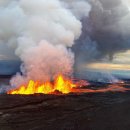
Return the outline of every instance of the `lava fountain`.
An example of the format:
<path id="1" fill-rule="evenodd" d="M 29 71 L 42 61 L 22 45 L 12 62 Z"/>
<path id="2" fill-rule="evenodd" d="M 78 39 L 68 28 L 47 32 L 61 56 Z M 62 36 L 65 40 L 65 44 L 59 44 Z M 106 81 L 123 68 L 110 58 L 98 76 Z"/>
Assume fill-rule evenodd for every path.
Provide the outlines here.
<path id="1" fill-rule="evenodd" d="M 122 81 L 123 82 L 119 81 L 118 83 L 113 83 L 104 88 L 99 88 L 95 89 L 89 88 L 87 87 L 92 85 L 85 80 L 79 80 L 73 79 L 66 77 L 61 74 L 59 74 L 54 80 L 54 81 L 41 82 L 39 81 L 29 80 L 27 84 L 21 85 L 17 88 L 12 90 L 10 90 L 6 93 L 8 94 L 15 95 L 13 94 L 23 95 L 40 94 L 62 94 L 77 93 L 96 93 L 113 92 L 124 92 L 130 90 L 130 88 L 126 88 L 125 86 L 127 85 Z"/>
<path id="2" fill-rule="evenodd" d="M 54 82 L 50 82 L 50 81 L 42 83 L 41 83 L 38 81 L 36 81 L 30 80 L 27 85 L 22 85 L 18 88 L 13 90 L 8 91 L 7 94 L 24 94 L 26 95 L 39 93 L 46 94 L 51 94 L 56 92 L 57 91 L 62 92 L 60 93 L 66 94 L 72 92 L 72 89 L 78 86 L 76 84 L 75 82 L 74 84 L 72 80 L 67 78 L 60 74 L 61 75 L 59 75 L 55 78 Z"/>

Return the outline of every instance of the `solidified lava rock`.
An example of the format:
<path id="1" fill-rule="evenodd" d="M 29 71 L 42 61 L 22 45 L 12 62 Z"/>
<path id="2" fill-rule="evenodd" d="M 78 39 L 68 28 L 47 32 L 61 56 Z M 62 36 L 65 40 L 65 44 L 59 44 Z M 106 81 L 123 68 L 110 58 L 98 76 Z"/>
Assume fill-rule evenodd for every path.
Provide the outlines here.
<path id="1" fill-rule="evenodd" d="M 108 92 L 110 93 L 103 93 L 83 94 L 79 95 L 75 94 L 61 95 L 45 95 L 41 94 L 31 95 L 0 95 L 0 130 L 108 130 L 125 130 L 123 129 L 128 130 L 130 129 L 129 120 L 130 122 L 130 92 L 120 93 L 112 93 Z"/>

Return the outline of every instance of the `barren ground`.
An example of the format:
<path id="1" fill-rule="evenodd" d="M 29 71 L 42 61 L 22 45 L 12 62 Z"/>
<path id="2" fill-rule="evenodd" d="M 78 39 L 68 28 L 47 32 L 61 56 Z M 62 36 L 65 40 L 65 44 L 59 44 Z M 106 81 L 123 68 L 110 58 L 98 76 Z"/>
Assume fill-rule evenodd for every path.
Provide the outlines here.
<path id="1" fill-rule="evenodd" d="M 28 96 L 12 95 L 8 95 L 4 94 L 0 95 L 0 130 L 130 130 L 130 92 L 126 92 L 124 93 L 104 93 L 82 94 L 76 95 L 78 94 L 60 95 L 59 96 L 53 95 L 32 95 Z"/>

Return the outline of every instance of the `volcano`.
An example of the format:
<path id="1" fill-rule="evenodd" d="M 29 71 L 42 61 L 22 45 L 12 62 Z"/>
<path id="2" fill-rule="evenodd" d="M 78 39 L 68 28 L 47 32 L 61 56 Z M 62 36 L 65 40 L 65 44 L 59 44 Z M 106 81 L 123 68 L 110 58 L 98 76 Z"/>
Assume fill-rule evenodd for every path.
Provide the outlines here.
<path id="1" fill-rule="evenodd" d="M 125 130 L 130 130 L 130 80 L 126 80 L 120 79 L 114 75 L 120 73 L 120 71 L 125 71 L 125 75 L 129 76 L 130 64 L 129 55 L 130 57 L 130 40 L 129 36 L 130 32 L 130 27 L 129 23 L 130 19 L 130 3 L 126 0 L 108 0 L 83 0 L 0 0 L 0 74 L 3 76 L 0 76 L 0 130 Z M 11 75 L 11 77 L 7 77 L 2 75 Z"/>

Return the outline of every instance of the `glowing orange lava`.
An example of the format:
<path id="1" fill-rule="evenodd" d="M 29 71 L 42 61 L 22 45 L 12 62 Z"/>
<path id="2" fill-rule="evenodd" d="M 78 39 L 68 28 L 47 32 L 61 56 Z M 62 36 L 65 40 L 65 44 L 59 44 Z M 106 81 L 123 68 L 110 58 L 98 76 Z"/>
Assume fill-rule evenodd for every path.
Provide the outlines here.
<path id="1" fill-rule="evenodd" d="M 47 94 L 56 93 L 54 92 L 58 91 L 64 94 L 70 93 L 72 90 L 72 89 L 76 87 L 76 84 L 75 84 L 70 80 L 61 75 L 58 75 L 56 79 L 55 79 L 53 83 L 52 82 L 48 82 L 42 83 L 42 84 L 37 81 L 38 82 L 36 82 L 32 80 L 29 81 L 28 85 L 21 85 L 18 89 L 12 90 L 7 92 L 7 94 L 27 94 L 25 95 L 40 93 Z"/>
<path id="2" fill-rule="evenodd" d="M 73 79 L 73 80 L 66 78 L 62 75 L 58 75 L 54 81 L 55 82 L 47 82 L 41 83 L 37 81 L 30 80 L 27 85 L 22 85 L 18 88 L 13 90 L 8 91 L 7 94 L 16 94 L 27 95 L 39 93 L 44 94 L 59 94 L 58 92 L 65 94 L 72 93 L 70 92 L 79 94 L 82 93 L 96 93 L 113 92 L 124 92 L 130 90 L 130 88 L 128 88 L 124 87 L 128 84 L 124 83 L 126 82 L 120 81 L 118 83 L 109 85 L 107 87 L 103 88 L 94 89 L 90 88 L 87 88 L 88 85 L 91 85 L 85 80 L 79 80 Z M 85 88 L 82 87 L 86 86 L 85 87 Z M 74 81 L 76 82 L 73 82 Z"/>

